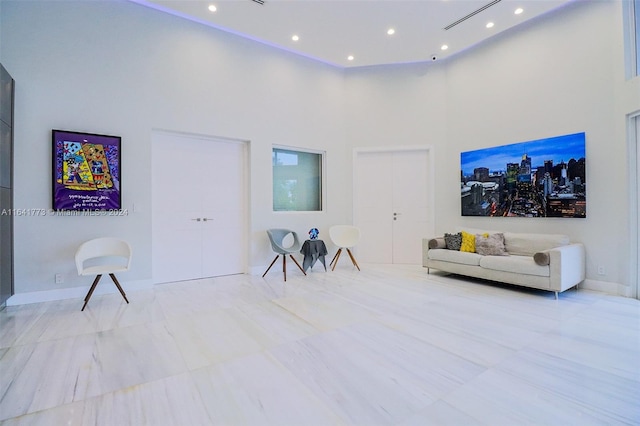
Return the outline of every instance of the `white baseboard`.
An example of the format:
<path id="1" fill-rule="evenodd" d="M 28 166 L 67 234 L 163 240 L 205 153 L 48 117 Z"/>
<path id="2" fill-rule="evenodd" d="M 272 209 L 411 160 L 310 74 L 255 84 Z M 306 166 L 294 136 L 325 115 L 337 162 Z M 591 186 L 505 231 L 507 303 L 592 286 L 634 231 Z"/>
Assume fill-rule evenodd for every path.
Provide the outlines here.
<path id="1" fill-rule="evenodd" d="M 15 294 L 7 300 L 6 306 L 14 306 L 27 304 L 70 299 L 83 299 L 89 288 L 83 285 L 82 287 L 75 287 Z M 578 286 L 582 288 L 597 291 L 617 296 L 628 297 L 632 297 L 631 288 L 622 284 L 588 279 L 587 279 Z M 151 279 L 141 280 L 121 282 L 126 293 L 135 291 L 152 289 L 154 285 Z M 113 285 L 98 285 L 93 295 L 109 294 L 116 293 L 118 289 Z M 248 272 L 250 275 L 259 276 L 263 274 L 267 265 L 250 267 Z M 113 284 L 108 281 L 103 284 Z"/>
<path id="2" fill-rule="evenodd" d="M 608 282 L 596 280 L 589 279 L 585 279 L 579 286 L 579 288 L 587 289 L 601 292 L 617 296 L 628 297 L 632 297 L 631 288 L 618 283 Z"/>
<path id="3" fill-rule="evenodd" d="M 262 266 L 255 266 L 249 267 L 249 269 L 248 274 L 254 276 L 261 276 L 265 271 L 268 266 L 269 265 L 266 265 Z M 280 271 L 282 267 L 280 262 Z M 274 264 L 272 269 L 276 267 Z"/>
<path id="4" fill-rule="evenodd" d="M 12 296 L 6 301 L 6 306 L 13 306 L 51 301 L 71 299 L 83 299 L 90 288 L 82 285 L 82 287 L 77 287 L 40 291 L 20 293 Z M 149 280 L 121 281 L 121 285 L 126 293 L 142 290 L 152 289 L 153 285 L 150 279 Z M 106 280 L 103 278 L 104 283 L 101 281 L 94 291 L 94 295 L 98 295 L 116 293 L 118 290 L 108 278 Z"/>

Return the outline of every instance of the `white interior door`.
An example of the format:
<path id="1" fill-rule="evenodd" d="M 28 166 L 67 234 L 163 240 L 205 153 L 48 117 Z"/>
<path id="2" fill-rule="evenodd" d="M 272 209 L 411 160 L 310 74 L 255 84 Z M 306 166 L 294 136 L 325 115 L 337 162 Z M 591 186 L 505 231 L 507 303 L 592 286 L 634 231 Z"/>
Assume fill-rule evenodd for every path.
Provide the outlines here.
<path id="1" fill-rule="evenodd" d="M 429 151 L 425 149 L 410 149 L 412 150 L 356 152 L 354 183 L 355 207 L 354 223 L 362 230 L 361 241 L 357 248 L 358 259 L 363 262 L 375 263 L 420 264 L 422 256 L 422 238 L 429 236 L 432 225 L 430 208 L 429 173 Z"/>
<path id="2" fill-rule="evenodd" d="M 244 273 L 246 260 L 245 206 L 246 201 L 246 163 L 245 144 L 237 142 L 176 133 L 158 131 L 153 133 L 152 156 L 152 233 L 153 279 L 155 283 L 195 279 L 205 277 Z"/>
<path id="3" fill-rule="evenodd" d="M 422 264 L 422 238 L 430 236 L 429 225 L 431 216 L 428 206 L 427 174 L 428 168 L 428 153 L 425 149 L 421 151 L 410 151 L 394 152 L 391 157 L 393 174 L 393 211 L 392 215 L 393 231 L 393 263 L 404 264 Z"/>
<path id="4" fill-rule="evenodd" d="M 393 263 L 393 224 L 392 220 L 393 204 L 393 174 L 388 162 L 389 154 L 375 152 L 371 153 L 359 153 L 356 158 L 354 194 L 355 209 L 354 224 L 361 229 L 361 239 L 356 249 L 358 261 L 366 263 L 379 263 L 384 264 Z"/>

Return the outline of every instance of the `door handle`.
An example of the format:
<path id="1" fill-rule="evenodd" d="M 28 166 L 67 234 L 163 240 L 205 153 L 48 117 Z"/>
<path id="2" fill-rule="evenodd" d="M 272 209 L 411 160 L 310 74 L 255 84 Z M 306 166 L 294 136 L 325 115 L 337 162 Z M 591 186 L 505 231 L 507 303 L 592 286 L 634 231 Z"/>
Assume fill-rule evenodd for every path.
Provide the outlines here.
<path id="1" fill-rule="evenodd" d="M 207 221 L 213 221 L 213 218 L 203 218 L 202 220 L 206 222 Z"/>
<path id="2" fill-rule="evenodd" d="M 193 218 L 190 220 L 195 221 L 199 221 L 197 222 L 201 221 L 201 218 Z"/>

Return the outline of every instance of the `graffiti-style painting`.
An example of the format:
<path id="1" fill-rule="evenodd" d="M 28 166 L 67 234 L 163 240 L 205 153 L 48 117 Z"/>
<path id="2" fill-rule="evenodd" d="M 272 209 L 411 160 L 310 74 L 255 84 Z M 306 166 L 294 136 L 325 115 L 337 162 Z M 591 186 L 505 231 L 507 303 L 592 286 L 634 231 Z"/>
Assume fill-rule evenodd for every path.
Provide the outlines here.
<path id="1" fill-rule="evenodd" d="M 89 211 L 96 210 L 121 210 L 120 174 L 121 158 L 120 154 L 121 146 L 121 137 L 113 136 L 57 130 L 53 130 L 52 134 L 53 150 L 53 210 Z"/>
<path id="2" fill-rule="evenodd" d="M 586 218 L 586 192 L 585 133 L 577 133 L 544 139 L 489 148 L 461 153 L 461 216 L 520 217 L 545 217 Z"/>

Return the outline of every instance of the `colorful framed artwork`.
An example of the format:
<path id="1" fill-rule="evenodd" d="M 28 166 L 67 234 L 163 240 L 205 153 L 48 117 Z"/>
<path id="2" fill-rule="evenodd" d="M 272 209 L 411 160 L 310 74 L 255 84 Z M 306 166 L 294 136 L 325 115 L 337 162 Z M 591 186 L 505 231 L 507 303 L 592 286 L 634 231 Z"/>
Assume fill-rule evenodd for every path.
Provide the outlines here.
<path id="1" fill-rule="evenodd" d="M 461 216 L 516 217 L 543 217 L 586 218 L 586 191 L 585 132 L 464 152 L 461 153 Z"/>
<path id="2" fill-rule="evenodd" d="M 53 129 L 52 134 L 53 156 L 53 210 L 75 211 L 120 210 L 122 206 L 121 193 L 121 137 L 115 136 L 59 130 Z"/>

